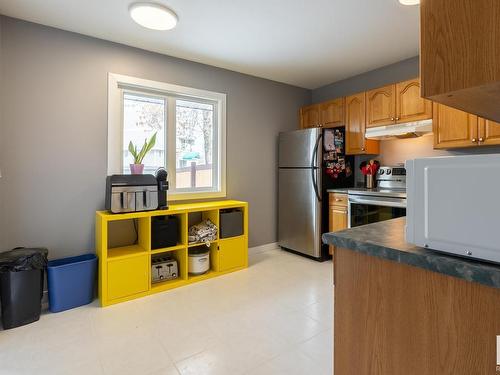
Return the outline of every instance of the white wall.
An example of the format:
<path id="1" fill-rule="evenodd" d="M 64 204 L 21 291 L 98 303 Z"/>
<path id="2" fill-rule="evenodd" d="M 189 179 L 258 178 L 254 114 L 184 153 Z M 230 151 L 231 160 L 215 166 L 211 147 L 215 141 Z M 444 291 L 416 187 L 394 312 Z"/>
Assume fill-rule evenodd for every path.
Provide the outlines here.
<path id="1" fill-rule="evenodd" d="M 111 72 L 219 92 L 227 93 L 227 197 L 249 201 L 250 210 L 250 245 L 255 246 L 277 241 L 277 195 L 276 190 L 277 136 L 280 131 L 297 129 L 297 110 L 310 102 L 311 91 L 208 66 L 5 17 L 0 17 L 1 24 L 2 104 L 4 110 L 0 129 L 3 145 L 0 156 L 4 205 L 0 215 L 0 227 L 6 237 L 2 247 L 40 245 L 48 247 L 53 257 L 77 254 L 94 248 L 94 211 L 104 208 L 107 144 L 107 74 Z"/>

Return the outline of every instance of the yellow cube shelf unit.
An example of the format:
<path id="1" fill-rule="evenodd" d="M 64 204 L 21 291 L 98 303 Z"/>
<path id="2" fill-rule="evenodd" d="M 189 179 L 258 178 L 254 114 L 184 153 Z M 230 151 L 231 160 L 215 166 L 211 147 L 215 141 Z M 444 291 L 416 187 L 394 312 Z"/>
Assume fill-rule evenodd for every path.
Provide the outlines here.
<path id="1" fill-rule="evenodd" d="M 106 306 L 164 291 L 246 268 L 248 264 L 248 203 L 234 200 L 170 205 L 168 210 L 114 214 L 107 211 L 96 211 L 96 249 L 99 260 L 98 292 L 101 306 Z M 243 235 L 223 239 L 217 236 L 217 240 L 210 243 L 210 269 L 207 273 L 200 275 L 189 275 L 188 270 L 188 250 L 200 244 L 188 244 L 188 228 L 197 221 L 208 218 L 219 228 L 219 210 L 236 209 L 243 211 Z M 179 243 L 175 246 L 151 250 L 151 218 L 157 216 L 171 216 L 177 216 L 179 224 Z M 151 256 L 168 253 L 173 254 L 178 263 L 179 275 L 177 279 L 155 283 L 151 282 Z M 130 242 L 135 243 L 122 246 L 116 246 L 111 243 L 110 238 L 112 234 L 116 237 L 116 233 L 111 233 L 118 224 L 133 223 L 134 227 L 132 236 L 134 240 L 130 240 L 130 229 L 127 234 Z"/>

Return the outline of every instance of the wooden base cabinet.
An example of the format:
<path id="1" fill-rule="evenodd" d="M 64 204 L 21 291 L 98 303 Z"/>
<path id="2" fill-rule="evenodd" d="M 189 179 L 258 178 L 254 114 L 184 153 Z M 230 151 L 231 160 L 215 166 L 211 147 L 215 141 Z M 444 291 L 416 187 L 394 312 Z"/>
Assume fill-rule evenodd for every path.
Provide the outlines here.
<path id="1" fill-rule="evenodd" d="M 334 255 L 334 278 L 335 282 L 334 299 L 334 375 L 481 375 L 496 374 L 497 336 L 500 332 L 500 290 L 475 283 L 345 249 L 337 248 Z"/>
<path id="2" fill-rule="evenodd" d="M 348 209 L 347 211 L 348 198 L 347 194 L 331 193 L 329 195 L 329 232 L 335 232 L 347 229 L 348 227 Z M 333 255 L 334 251 L 334 246 L 330 245 L 329 250 L 330 255 Z"/>

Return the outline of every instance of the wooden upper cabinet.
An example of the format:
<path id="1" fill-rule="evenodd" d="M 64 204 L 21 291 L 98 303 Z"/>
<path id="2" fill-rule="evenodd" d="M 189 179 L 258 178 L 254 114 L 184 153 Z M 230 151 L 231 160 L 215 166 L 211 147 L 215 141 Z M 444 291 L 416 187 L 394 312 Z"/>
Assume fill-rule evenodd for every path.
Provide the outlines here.
<path id="1" fill-rule="evenodd" d="M 332 100 L 326 102 L 320 103 L 320 124 L 324 127 L 330 128 L 344 125 L 345 121 L 344 116 L 344 98 L 340 98 Z"/>
<path id="2" fill-rule="evenodd" d="M 362 93 L 350 96 L 346 98 L 346 154 L 361 154 L 365 152 L 365 128 L 366 124 L 365 113 L 365 93 Z"/>
<path id="3" fill-rule="evenodd" d="M 313 105 L 305 106 L 300 109 L 300 118 L 301 128 L 306 129 L 304 128 L 309 128 L 318 127 L 320 124 L 320 107 L 317 103 Z"/>
<path id="4" fill-rule="evenodd" d="M 420 66 L 422 85 L 422 95 L 434 101 L 500 122 L 500 62 L 500 0 L 425 0 L 420 3 Z"/>
<path id="5" fill-rule="evenodd" d="M 345 101 L 346 137 L 346 154 L 378 154 L 379 150 L 379 141 L 371 140 L 367 140 L 365 137 L 366 123 L 366 96 L 364 92 L 347 97 Z"/>
<path id="6" fill-rule="evenodd" d="M 421 93 L 420 80 L 418 78 L 407 81 L 396 83 L 396 117 L 395 119 L 397 123 L 401 123 L 432 119 L 432 102 L 421 97 Z"/>
<path id="7" fill-rule="evenodd" d="M 495 122 L 481 118 L 479 120 L 479 136 L 478 141 L 480 145 L 500 145 L 500 123 Z"/>
<path id="8" fill-rule="evenodd" d="M 366 92 L 367 110 L 367 120 L 366 127 L 373 127 L 385 125 L 394 124 L 396 115 L 395 112 L 395 85 L 392 84 L 387 86 L 371 90 Z"/>
<path id="9" fill-rule="evenodd" d="M 478 146 L 478 117 L 474 115 L 440 104 L 434 102 L 434 116 L 433 120 L 434 144 L 434 148 L 450 148 L 473 147 Z"/>

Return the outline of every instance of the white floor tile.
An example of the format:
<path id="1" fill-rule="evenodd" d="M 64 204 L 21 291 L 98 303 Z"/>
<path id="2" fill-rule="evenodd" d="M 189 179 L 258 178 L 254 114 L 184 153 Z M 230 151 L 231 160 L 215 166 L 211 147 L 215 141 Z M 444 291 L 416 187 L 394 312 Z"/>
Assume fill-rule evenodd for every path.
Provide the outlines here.
<path id="1" fill-rule="evenodd" d="M 105 308 L 99 308 L 97 303 L 56 314 L 44 313 L 39 322 L 15 329 L 0 332 L 0 375 L 90 374 L 97 375 L 120 374 L 169 375 L 282 374 L 291 375 L 315 374 L 332 374 L 332 337 L 333 307 L 332 262 L 319 263 L 278 249 L 250 254 L 250 267 L 245 270 L 152 296 Z"/>

